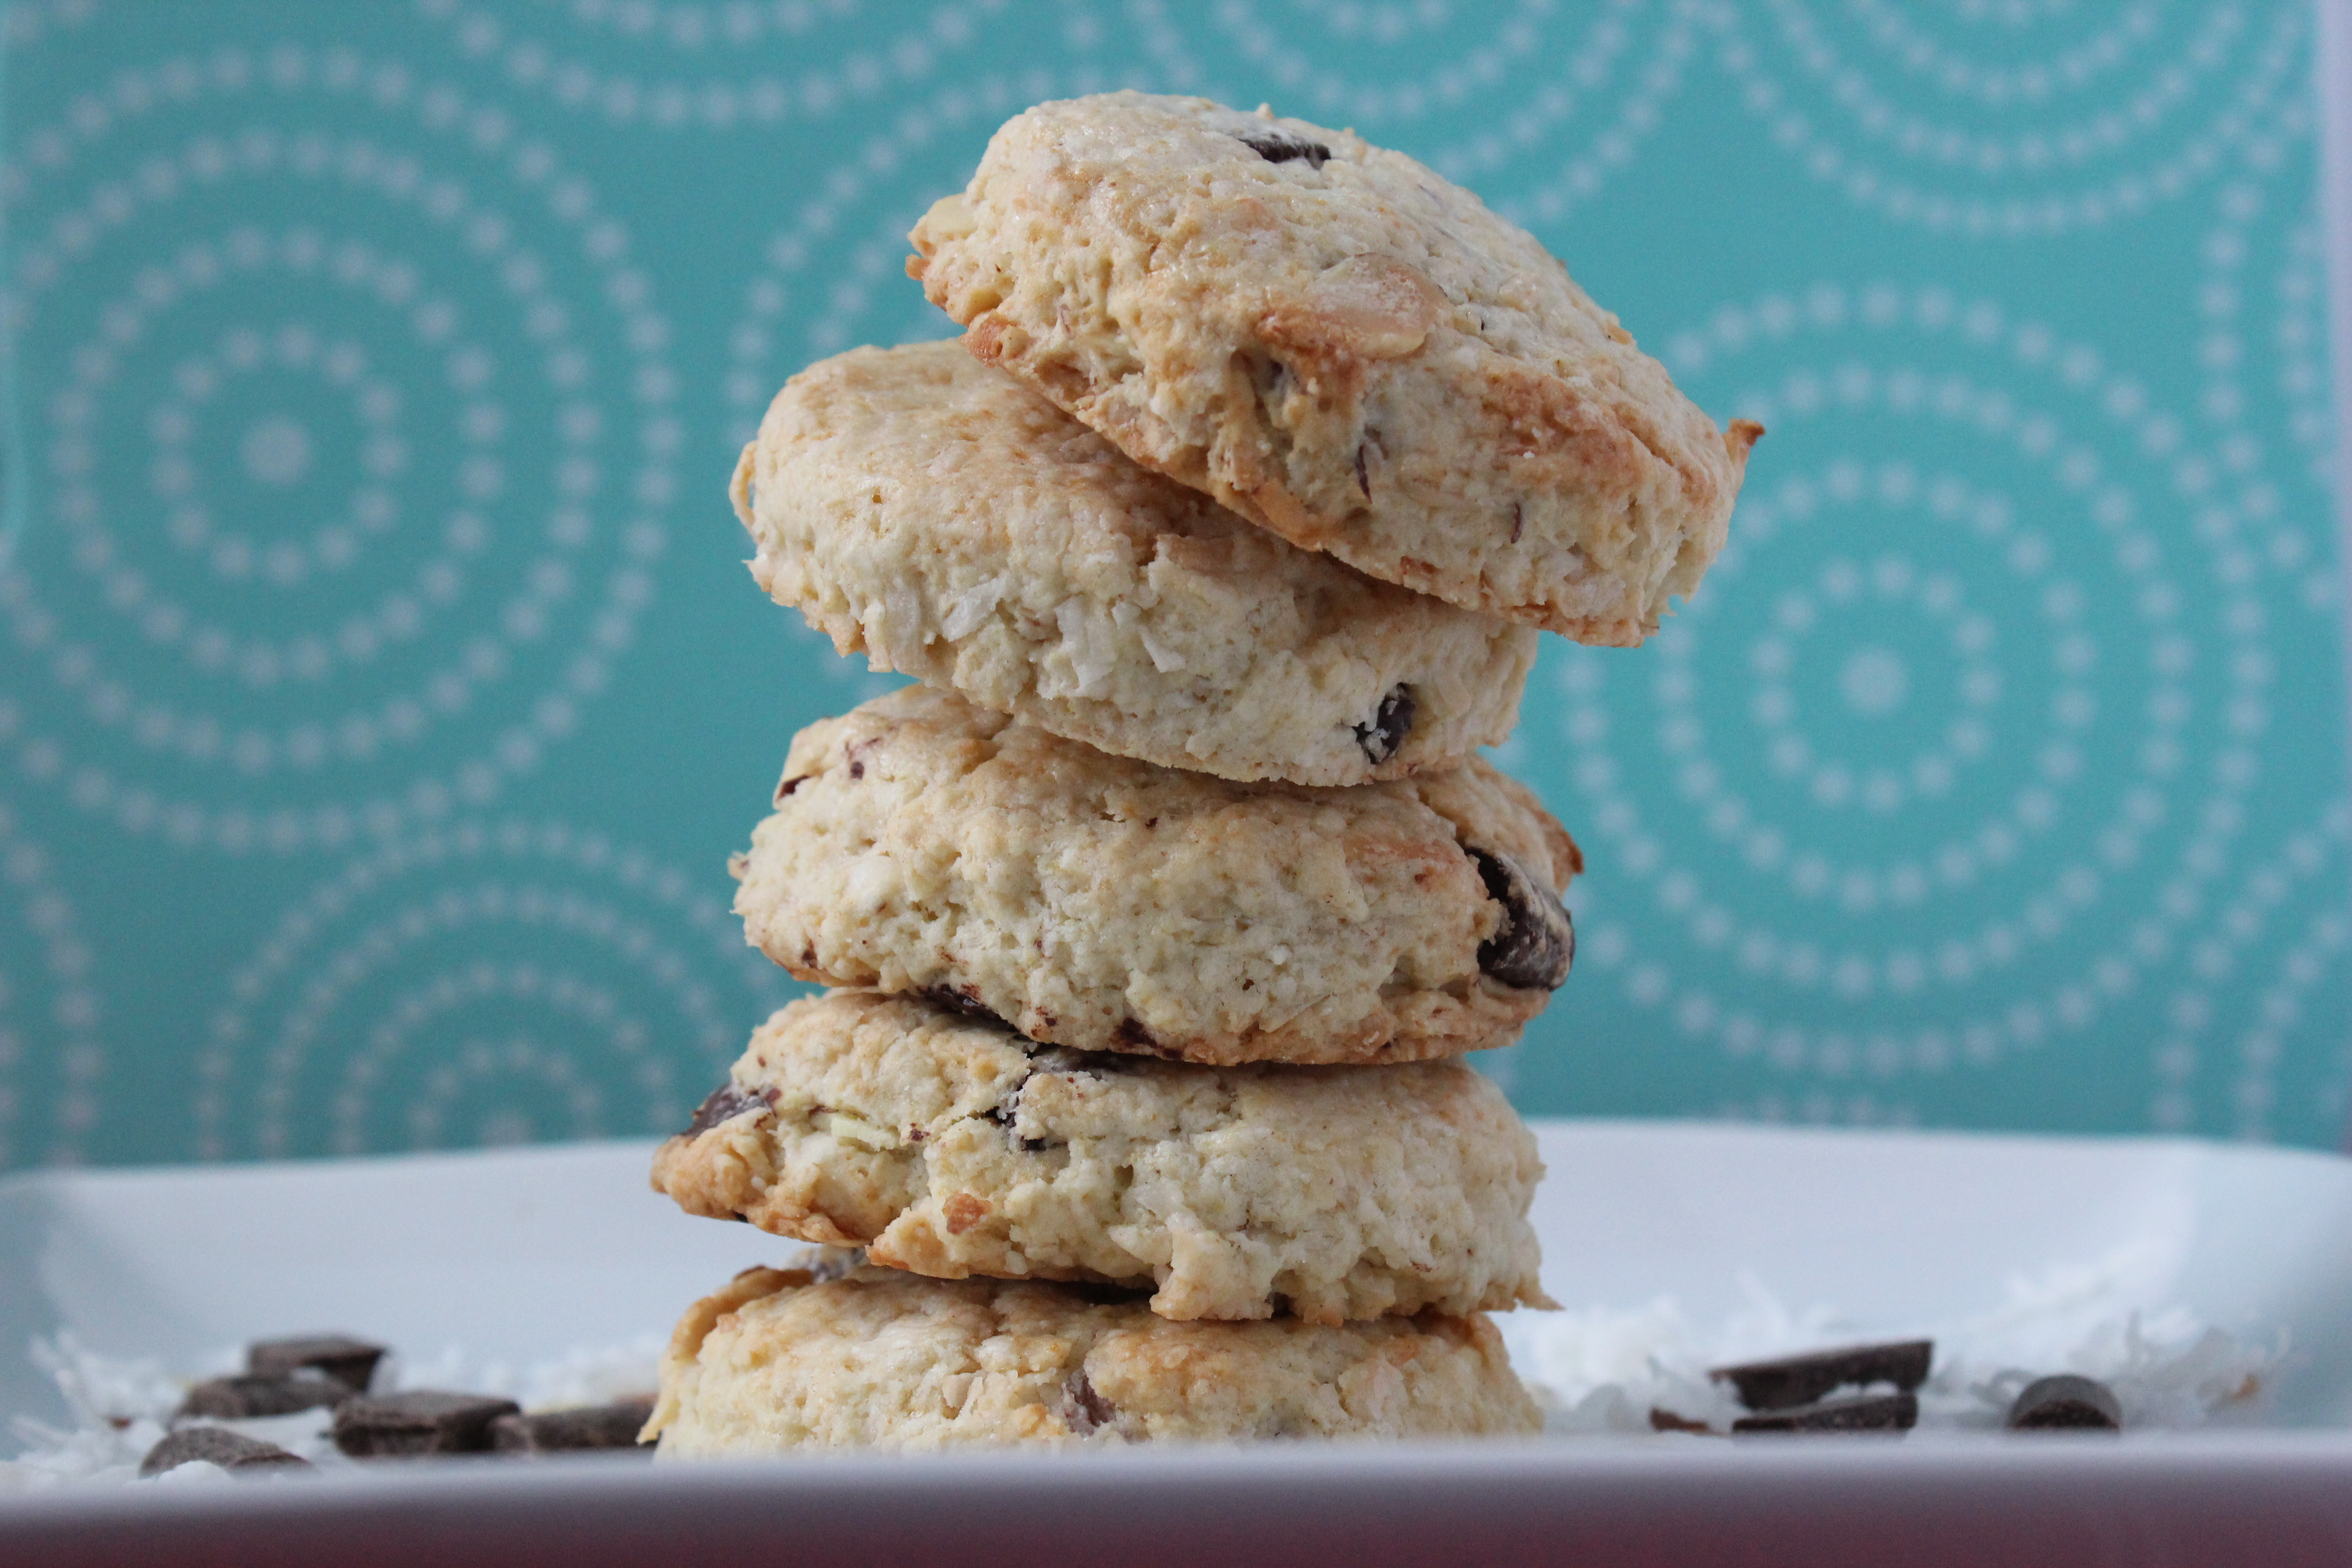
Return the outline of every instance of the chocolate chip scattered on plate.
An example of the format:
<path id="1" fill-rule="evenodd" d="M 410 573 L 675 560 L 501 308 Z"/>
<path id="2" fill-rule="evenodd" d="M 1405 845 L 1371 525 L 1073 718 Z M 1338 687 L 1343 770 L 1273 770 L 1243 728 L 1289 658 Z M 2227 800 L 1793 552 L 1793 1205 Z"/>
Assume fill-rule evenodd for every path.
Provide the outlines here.
<path id="1" fill-rule="evenodd" d="M 2058 1374 L 2041 1378 L 2025 1385 L 2011 1406 L 2003 1425 L 2011 1431 L 2044 1431 L 2065 1430 L 2118 1432 L 2123 1428 L 2120 1405 L 2113 1391 L 2095 1379 L 2073 1374 Z"/>
<path id="2" fill-rule="evenodd" d="M 654 1399 L 649 1395 L 602 1405 L 502 1415 L 489 1422 L 490 1448 L 499 1453 L 529 1455 L 593 1450 L 625 1450 L 651 1452 L 652 1445 L 639 1445 L 638 1434 L 652 1413 Z"/>
<path id="3" fill-rule="evenodd" d="M 339 1450 L 353 1458 L 407 1458 L 489 1451 L 492 1446 L 490 1426 L 499 1416 L 519 1413 L 520 1407 L 511 1399 L 446 1391 L 416 1390 L 387 1394 L 350 1397 L 336 1409 L 332 1437 Z"/>
<path id="4" fill-rule="evenodd" d="M 341 1335 L 316 1335 L 253 1342 L 247 1349 L 247 1373 L 263 1376 L 289 1377 L 310 1373 L 331 1379 L 355 1393 L 366 1393 L 383 1357 L 388 1352 L 385 1346 Z"/>
<path id="5" fill-rule="evenodd" d="M 1740 1417 L 1732 1424 L 1734 1434 L 1828 1432 L 1897 1432 L 1910 1430 L 1917 1422 L 1918 1404 L 1915 1394 L 1905 1391 L 1892 1394 L 1848 1395 L 1783 1408 L 1775 1408 Z"/>
<path id="6" fill-rule="evenodd" d="M 1708 1377 L 1732 1384 L 1742 1405 L 1754 1411 L 1778 1411 L 1812 1404 L 1841 1386 L 1889 1384 L 1907 1394 L 1926 1382 L 1932 1360 L 1933 1341 L 1919 1340 L 1858 1345 L 1712 1369 Z"/>
<path id="7" fill-rule="evenodd" d="M 277 1445 L 217 1426 L 199 1426 L 173 1431 L 153 1446 L 142 1459 L 138 1474 L 142 1478 L 152 1478 L 189 1462 L 208 1462 L 236 1475 L 313 1469 L 310 1462 Z"/>
<path id="8" fill-rule="evenodd" d="M 239 1374 L 205 1380 L 191 1386 L 173 1417 L 174 1421 L 194 1418 L 219 1420 L 248 1419 L 289 1415 L 311 1409 L 334 1407 L 353 1397 L 353 1391 L 341 1382 L 318 1375 L 296 1376 Z"/>

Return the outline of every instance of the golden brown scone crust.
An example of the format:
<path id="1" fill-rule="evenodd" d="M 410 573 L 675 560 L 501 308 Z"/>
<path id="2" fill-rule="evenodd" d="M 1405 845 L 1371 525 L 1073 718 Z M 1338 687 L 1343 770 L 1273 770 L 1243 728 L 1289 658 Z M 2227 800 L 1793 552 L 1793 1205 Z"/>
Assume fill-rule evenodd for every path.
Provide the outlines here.
<path id="1" fill-rule="evenodd" d="M 1486 1320 L 1429 1314 L 1328 1327 L 1288 1319 L 1244 1323 L 1171 1322 L 1133 1302 L 1094 1300 L 1072 1287 L 990 1280 L 940 1281 L 860 1267 L 831 1279 L 806 1269 L 753 1268 L 690 1310 L 677 1328 L 663 1363 L 659 1402 L 645 1433 L 660 1437 L 657 1461 L 855 1447 L 924 1450 L 969 1446 L 1251 1441 L 1286 1437 L 1408 1438 L 1533 1436 L 1541 1415 L 1510 1369 L 1499 1335 Z"/>
<path id="2" fill-rule="evenodd" d="M 876 1262 L 928 1275 L 1088 1279 L 1156 1289 L 1150 1310 L 1172 1319 L 1254 1319 L 1282 1311 L 1323 1323 L 1434 1310 L 1456 1314 L 1542 1303 L 1537 1240 L 1525 1217 L 1542 1169 L 1533 1140 L 1496 1086 L 1457 1060 L 1369 1067 L 1204 1067 L 1042 1047 L 923 999 L 851 990 L 792 1003 L 763 1026 L 690 1131 L 668 1141 L 656 1154 L 653 1184 L 695 1215 L 738 1219 L 802 1241 L 865 1246 Z"/>
<path id="3" fill-rule="evenodd" d="M 1555 921 L 1564 943 L 1573 937 L 1554 895 L 1581 867 L 1575 843 L 1527 790 L 1478 759 L 1450 772 L 1337 790 L 1233 782 L 1113 757 L 941 692 L 914 687 L 807 728 L 793 743 L 775 807 L 734 866 L 748 939 L 800 978 L 833 985 L 951 994 L 1041 1042 L 1198 1061 L 1391 1062 L 1508 1044 L 1549 1000 L 1567 961 L 1537 978 L 1492 963 L 1508 923 Z M 1525 899 L 1492 897 L 1486 875 L 1502 859 L 1524 872 Z"/>
<path id="4" fill-rule="evenodd" d="M 1591 643 L 1635 645 L 1655 629 L 1671 596 L 1689 595 L 1719 548 L 1758 426 L 1742 421 L 1721 432 L 1536 240 L 1417 162 L 1339 131 L 1189 99 L 1122 92 L 1036 105 L 996 132 L 967 191 L 939 202 L 913 229 L 909 271 L 959 324 L 976 356 L 1015 372 L 1137 460 L 1196 488 L 1296 544 L 1329 552 L 1377 578 Z"/>
<path id="5" fill-rule="evenodd" d="M 758 545 L 751 573 L 777 602 L 799 608 L 839 649 L 1115 753 L 1236 779 L 1343 785 L 1444 768 L 1508 736 L 1537 644 L 1532 629 L 1377 581 L 1329 556 L 1297 549 L 1188 488 L 1139 466 L 1012 375 L 986 367 L 951 342 L 853 351 L 802 371 L 776 396 L 735 475 L 735 507 Z"/>

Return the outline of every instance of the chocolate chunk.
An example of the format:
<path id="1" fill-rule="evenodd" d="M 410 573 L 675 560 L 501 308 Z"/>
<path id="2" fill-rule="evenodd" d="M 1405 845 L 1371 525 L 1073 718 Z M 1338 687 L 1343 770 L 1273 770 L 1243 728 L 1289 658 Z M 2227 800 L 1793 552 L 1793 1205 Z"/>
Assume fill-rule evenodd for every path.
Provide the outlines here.
<path id="1" fill-rule="evenodd" d="M 510 1399 L 452 1392 L 418 1390 L 378 1396 L 350 1398 L 336 1410 L 332 1436 L 338 1449 L 353 1458 L 401 1458 L 486 1451 L 490 1447 L 489 1424 L 500 1415 L 519 1413 L 520 1406 Z"/>
<path id="2" fill-rule="evenodd" d="M 1065 1384 L 1060 1400 L 1060 1412 L 1068 1429 L 1075 1435 L 1084 1436 L 1112 1425 L 1118 1415 L 1117 1407 L 1096 1389 L 1082 1366 Z"/>
<path id="3" fill-rule="evenodd" d="M 229 1471 L 257 1473 L 313 1468 L 309 1461 L 278 1446 L 217 1426 L 196 1426 L 171 1432 L 143 1456 L 137 1473 L 142 1478 L 152 1478 L 189 1462 L 208 1462 Z"/>
<path id="4" fill-rule="evenodd" d="M 1753 1410 L 1780 1410 L 1806 1405 L 1841 1386 L 1888 1383 L 1907 1393 L 1927 1380 L 1932 1358 L 1933 1341 L 1921 1340 L 1855 1346 L 1710 1370 L 1710 1378 L 1732 1383 L 1742 1404 Z"/>
<path id="5" fill-rule="evenodd" d="M 775 1103 L 779 1091 L 772 1087 L 754 1092 L 748 1092 L 730 1081 L 712 1092 L 698 1107 L 683 1135 L 689 1137 L 696 1136 L 736 1117 L 756 1110 L 766 1110 Z"/>
<path id="6" fill-rule="evenodd" d="M 1715 1429 L 1704 1421 L 1692 1419 L 1658 1407 L 1651 1407 L 1646 1419 L 1652 1430 L 1657 1432 L 1675 1432 L 1700 1435 L 1716 1435 Z"/>
<path id="7" fill-rule="evenodd" d="M 1523 536 L 1524 527 L 1523 503 L 1516 501 L 1512 504 L 1511 516 L 1511 529 L 1509 536 L 1510 542 L 1515 543 L 1519 542 Z"/>
<path id="8" fill-rule="evenodd" d="M 2059 1374 L 2038 1379 L 2022 1389 L 2006 1415 L 2005 1426 L 2012 1431 L 2067 1430 L 2121 1431 L 2122 1426 L 2120 1405 L 2113 1391 L 2097 1380 L 2073 1374 Z"/>
<path id="9" fill-rule="evenodd" d="M 1277 130 L 1268 129 L 1235 134 L 1235 138 L 1267 161 L 1278 163 L 1298 159 L 1305 159 L 1312 168 L 1318 170 L 1332 155 L 1328 146 Z"/>
<path id="10" fill-rule="evenodd" d="M 1504 907 L 1503 923 L 1476 952 L 1481 972 L 1508 986 L 1556 990 L 1565 980 L 1572 964 L 1576 942 L 1571 919 L 1560 899 L 1543 879 L 1530 874 L 1512 857 L 1468 846 L 1467 852 L 1478 868 L 1487 895 Z"/>
<path id="11" fill-rule="evenodd" d="M 1916 1424 L 1918 1410 L 1916 1395 L 1907 1391 L 1888 1394 L 1865 1394 L 1842 1397 L 1748 1415 L 1734 1421 L 1734 1434 L 1773 1433 L 1895 1431 L 1907 1430 Z"/>
<path id="12" fill-rule="evenodd" d="M 1121 1044 L 1143 1051 L 1156 1051 L 1159 1047 L 1159 1042 L 1147 1027 L 1130 1016 L 1121 1019 L 1113 1031 L 1113 1037 Z"/>
<path id="13" fill-rule="evenodd" d="M 1005 1028 L 1013 1026 L 982 1002 L 975 989 L 968 986 L 960 988 L 944 985 L 930 985 L 917 988 L 915 994 L 946 1009 L 963 1016 Z"/>
<path id="14" fill-rule="evenodd" d="M 1384 695 L 1370 721 L 1354 726 L 1354 735 L 1366 758 L 1376 766 L 1395 757 L 1410 731 L 1416 715 L 1417 702 L 1409 686 L 1400 683 Z"/>
<path id="15" fill-rule="evenodd" d="M 808 775 L 798 775 L 784 778 L 781 781 L 772 798 L 772 804 L 778 808 L 805 782 Z"/>
<path id="16" fill-rule="evenodd" d="M 234 1375 L 200 1382 L 189 1389 L 174 1418 L 199 1417 L 233 1420 L 289 1415 L 310 1409 L 336 1406 L 351 1399 L 356 1391 L 340 1382 L 320 1375 L 291 1376 Z"/>
<path id="17" fill-rule="evenodd" d="M 651 1413 L 655 1401 L 648 1395 L 603 1405 L 498 1416 L 489 1423 L 490 1446 L 496 1452 L 530 1455 L 599 1449 L 651 1450 L 652 1445 L 639 1445 L 637 1435 Z"/>
<path id="18" fill-rule="evenodd" d="M 308 1372 L 336 1381 L 355 1394 L 367 1391 L 380 1360 L 388 1352 L 384 1346 L 343 1336 L 310 1336 L 257 1342 L 247 1346 L 247 1357 L 249 1373 L 266 1376 L 294 1376 Z"/>

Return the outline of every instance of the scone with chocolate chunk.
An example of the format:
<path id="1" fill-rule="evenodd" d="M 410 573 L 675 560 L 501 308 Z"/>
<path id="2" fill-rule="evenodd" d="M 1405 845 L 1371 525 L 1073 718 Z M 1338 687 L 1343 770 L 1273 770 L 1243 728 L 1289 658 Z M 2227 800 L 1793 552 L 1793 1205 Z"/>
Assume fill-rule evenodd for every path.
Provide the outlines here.
<path id="1" fill-rule="evenodd" d="M 1328 556 L 1296 549 L 1184 486 L 1141 468 L 1013 376 L 980 363 L 951 342 L 853 351 L 802 371 L 776 396 L 734 477 L 735 507 L 757 544 L 751 573 L 777 602 L 798 608 L 840 649 L 1111 752 L 1227 777 L 1338 786 L 1444 768 L 1508 735 L 1536 648 L 1533 630 L 1374 580 Z"/>
<path id="2" fill-rule="evenodd" d="M 1671 597 L 1691 594 L 1719 548 L 1758 426 L 1739 420 L 1721 432 L 1535 239 L 1413 159 L 1302 121 L 1234 111 L 1204 100 L 1121 92 L 1034 106 L 995 132 L 966 192 L 938 202 L 912 231 L 909 271 L 965 332 L 975 355 L 1014 372 L 1139 461 L 1204 491 L 1296 544 L 1334 554 L 1374 577 L 1588 642 L 1633 646 L 1655 630 Z"/>
<path id="3" fill-rule="evenodd" d="M 689 1211 L 813 1242 L 865 1245 L 875 1262 L 948 1279 L 975 1275 L 1099 1281 L 1153 1289 L 1150 1310 L 1168 1319 L 1255 1319 L 1284 1312 L 1318 1323 L 1433 1310 L 1456 1314 L 1542 1303 L 1537 1240 L 1525 1216 L 1541 1171 L 1533 1139 L 1493 1082 L 1454 1059 L 1379 1067 L 1198 1066 L 1042 1046 L 925 999 L 845 990 L 792 1003 L 765 1024 L 688 1130 L 658 1151 L 653 1183 Z"/>
<path id="4" fill-rule="evenodd" d="M 733 867 L 748 938 L 802 980 L 930 994 L 998 1018 L 1034 1041 L 1203 1062 L 1397 1062 L 1509 1044 L 1569 973 L 1574 933 L 1559 893 L 1581 866 L 1576 845 L 1528 791 L 1477 759 L 1447 772 L 1341 789 L 1237 783 L 1111 756 L 945 693 L 917 687 L 887 695 L 797 736 L 770 816 Z"/>
<path id="5" fill-rule="evenodd" d="M 1076 1287 L 991 1280 L 941 1281 L 835 1262 L 795 1268 L 753 1268 L 688 1310 L 663 1359 L 659 1400 L 646 1436 L 658 1435 L 657 1462 L 851 1447 L 921 1450 L 972 1445 L 1244 1441 L 1280 1438 L 1520 1436 L 1538 1432 L 1541 1415 L 1510 1369 L 1499 1335 L 1483 1317 L 1393 1317 L 1333 1326 L 1286 1319 L 1246 1323 L 1175 1322 L 1154 1316 L 1138 1300 Z"/>

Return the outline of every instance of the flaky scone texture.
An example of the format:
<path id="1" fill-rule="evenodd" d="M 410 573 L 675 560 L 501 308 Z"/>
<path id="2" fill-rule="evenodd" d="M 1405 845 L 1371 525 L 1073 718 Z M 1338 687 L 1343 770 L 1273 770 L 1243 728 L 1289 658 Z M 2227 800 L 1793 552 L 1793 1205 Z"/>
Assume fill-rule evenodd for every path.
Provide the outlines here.
<path id="1" fill-rule="evenodd" d="M 1336 790 L 1226 781 L 1111 756 L 929 688 L 908 688 L 810 727 L 794 740 L 772 815 L 732 864 L 748 939 L 800 978 L 829 984 L 950 994 L 1041 1042 L 1210 1062 L 1393 1062 L 1508 1044 L 1547 1002 L 1568 966 L 1503 963 L 1510 931 L 1546 920 L 1572 940 L 1556 894 L 1581 867 L 1575 843 L 1528 791 L 1478 759 L 1446 773 Z M 1507 863 L 1525 875 L 1497 898 L 1483 874 Z"/>
<path id="2" fill-rule="evenodd" d="M 776 396 L 734 477 L 734 505 L 758 546 L 751 571 L 777 602 L 798 608 L 841 650 L 1116 753 L 1233 778 L 1338 785 L 1445 767 L 1509 734 L 1536 646 L 1531 629 L 1374 580 L 1328 556 L 1296 549 L 1192 489 L 1141 468 L 1012 375 L 982 364 L 951 342 L 853 351 L 801 372 Z"/>
<path id="3" fill-rule="evenodd" d="M 1654 630 L 1672 596 L 1690 594 L 1719 548 L 1758 426 L 1719 430 L 1534 238 L 1412 158 L 1305 121 L 1230 110 L 1208 100 L 1121 92 L 1034 106 L 996 132 L 967 191 L 936 204 L 912 231 L 909 272 L 957 322 L 976 356 L 1015 372 L 1136 459 L 1206 492 L 1296 544 L 1331 553 L 1378 578 L 1591 643 L 1633 645 Z"/>
<path id="4" fill-rule="evenodd" d="M 1455 1059 L 1374 1067 L 1204 1067 L 1042 1046 L 920 998 L 845 990 L 792 1003 L 767 1021 L 689 1131 L 667 1142 L 655 1158 L 654 1184 L 690 1212 L 813 1242 L 865 1246 L 875 1262 L 946 1279 L 982 1275 L 1153 1286 L 1150 1310 L 1171 1319 L 1245 1320 L 1286 1312 L 1318 1323 L 1433 1310 L 1456 1313 L 1542 1303 L 1538 1242 L 1525 1216 L 1542 1170 L 1533 1139 L 1495 1084 Z"/>
<path id="5" fill-rule="evenodd" d="M 1145 1441 L 1223 1442 L 1288 1438 L 1422 1438 L 1532 1436 L 1541 1415 L 1511 1370 L 1499 1335 L 1485 1319 L 1425 1315 L 1331 1326 L 1290 1320 L 1240 1323 L 1167 1321 L 1132 1301 L 1094 1300 L 1072 1287 L 990 1280 L 940 1281 L 860 1267 L 837 1279 L 820 1268 L 752 1268 L 687 1312 L 663 1357 L 659 1401 L 646 1433 L 659 1436 L 656 1461 L 851 1447 L 920 1450 L 1000 1444 L 1068 1446 Z"/>

